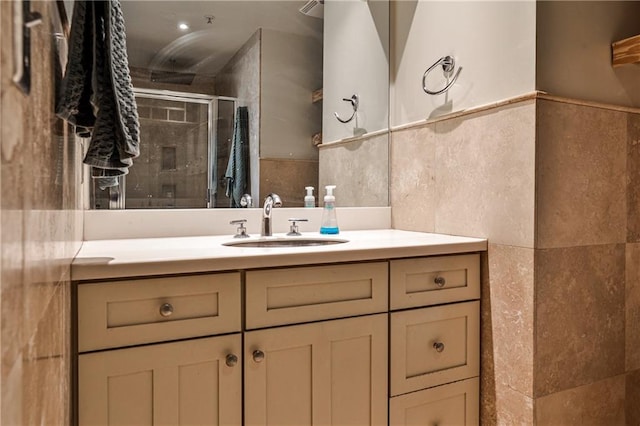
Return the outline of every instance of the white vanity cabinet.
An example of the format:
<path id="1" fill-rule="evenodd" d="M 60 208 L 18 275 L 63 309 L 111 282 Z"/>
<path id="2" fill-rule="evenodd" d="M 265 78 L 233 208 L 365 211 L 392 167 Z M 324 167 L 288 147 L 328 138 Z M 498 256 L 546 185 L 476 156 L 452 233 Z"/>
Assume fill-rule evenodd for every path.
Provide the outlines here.
<path id="1" fill-rule="evenodd" d="M 478 425 L 479 325 L 479 254 L 453 255 L 260 268 L 149 278 L 78 282 L 75 302 L 77 317 L 78 376 L 76 393 L 79 425 L 120 424 L 153 425 L 161 424 L 332 425 L 439 424 Z"/>
<path id="2" fill-rule="evenodd" d="M 479 359 L 480 313 L 479 308 L 480 288 L 479 254 L 444 256 L 411 259 L 391 260 L 390 265 L 391 310 L 390 318 L 390 423 L 394 425 L 429 425 L 434 424 L 477 425 L 479 421 Z"/>

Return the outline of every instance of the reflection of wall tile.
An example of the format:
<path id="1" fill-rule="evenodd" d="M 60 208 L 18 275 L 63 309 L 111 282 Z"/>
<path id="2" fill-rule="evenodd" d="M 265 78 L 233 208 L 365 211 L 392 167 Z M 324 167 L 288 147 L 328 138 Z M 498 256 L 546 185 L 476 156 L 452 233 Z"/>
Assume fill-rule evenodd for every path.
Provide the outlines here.
<path id="1" fill-rule="evenodd" d="M 320 188 L 319 199 L 322 200 L 325 185 L 334 184 L 338 186 L 335 191 L 336 197 L 336 203 L 337 207 L 366 206 L 389 206 L 389 177 L 387 172 L 389 165 L 389 136 L 385 134 L 343 143 L 329 144 L 325 146 L 320 145 L 319 158 L 319 182 Z"/>
<path id="2" fill-rule="evenodd" d="M 185 117 L 185 111 L 183 110 L 169 109 L 168 112 L 168 120 L 173 121 L 180 122 L 184 122 L 186 118 Z"/>
<path id="3" fill-rule="evenodd" d="M 640 244 L 626 244 L 626 298 L 625 302 L 626 334 L 626 371 L 640 370 Z"/>
<path id="4" fill-rule="evenodd" d="M 604 426 L 625 426 L 625 375 L 620 375 L 586 385 L 545 396 L 536 400 L 536 424 L 540 426 Z M 637 424 L 626 421 L 627 425 Z"/>
<path id="5" fill-rule="evenodd" d="M 186 110 L 185 114 L 186 114 L 185 120 L 190 123 L 207 122 L 208 118 L 207 115 L 207 109 L 201 104 L 190 103 L 186 103 Z"/>
<path id="6" fill-rule="evenodd" d="M 625 347 L 624 316 L 625 279 L 624 275 L 625 261 L 624 244 L 536 250 L 536 326 L 535 396 L 543 396 L 619 374 L 624 372 Z"/>
<path id="7" fill-rule="evenodd" d="M 594 244 L 616 243 L 625 241 L 626 219 L 625 173 L 627 145 L 626 130 L 626 113 L 598 108 L 539 99 L 537 118 L 538 126 L 536 185 L 537 209 L 538 247 L 545 248 Z"/>
<path id="8" fill-rule="evenodd" d="M 305 186 L 312 186 L 315 188 L 314 195 L 317 195 L 318 177 L 318 162 L 314 160 L 260 159 L 260 192 L 259 199 L 254 201 L 254 207 L 262 206 L 262 201 L 269 193 L 274 192 L 279 195 L 283 203 L 283 207 L 304 207 Z M 316 206 L 319 199 L 316 197 Z"/>
<path id="9" fill-rule="evenodd" d="M 163 121 L 167 119 L 167 110 L 163 108 L 157 108 L 155 107 L 151 109 L 151 118 L 155 120 L 161 120 Z"/>
<path id="10" fill-rule="evenodd" d="M 138 114 L 140 119 L 146 119 L 151 118 L 151 108 L 147 106 L 142 106 L 138 104 L 137 107 Z"/>
<path id="11" fill-rule="evenodd" d="M 435 142 L 434 125 L 391 132 L 390 173 L 390 196 L 392 208 L 392 224 L 394 228 L 400 229 L 430 232 L 434 232 L 436 187 L 435 176 Z"/>

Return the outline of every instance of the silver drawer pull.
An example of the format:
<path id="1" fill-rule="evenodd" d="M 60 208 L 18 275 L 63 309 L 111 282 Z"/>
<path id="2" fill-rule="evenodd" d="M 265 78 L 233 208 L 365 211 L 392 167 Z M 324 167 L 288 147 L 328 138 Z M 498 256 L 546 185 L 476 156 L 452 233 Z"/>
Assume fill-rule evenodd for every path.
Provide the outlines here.
<path id="1" fill-rule="evenodd" d="M 446 280 L 445 278 L 441 276 L 437 276 L 434 280 L 434 282 L 437 286 L 441 288 L 445 286 L 446 282 Z"/>
<path id="2" fill-rule="evenodd" d="M 440 353 L 444 351 L 445 347 L 444 343 L 440 342 L 436 342 L 433 344 L 433 348 L 437 351 L 436 352 Z"/>
<path id="3" fill-rule="evenodd" d="M 225 362 L 227 366 L 232 367 L 236 365 L 238 361 L 238 357 L 234 354 L 228 354 L 226 357 L 226 358 Z"/>
<path id="4" fill-rule="evenodd" d="M 172 315 L 174 310 L 173 306 L 169 303 L 165 303 L 160 306 L 159 312 L 162 317 L 168 317 Z"/>
<path id="5" fill-rule="evenodd" d="M 258 363 L 262 362 L 265 358 L 265 353 L 259 350 L 255 350 L 252 355 L 255 362 Z"/>

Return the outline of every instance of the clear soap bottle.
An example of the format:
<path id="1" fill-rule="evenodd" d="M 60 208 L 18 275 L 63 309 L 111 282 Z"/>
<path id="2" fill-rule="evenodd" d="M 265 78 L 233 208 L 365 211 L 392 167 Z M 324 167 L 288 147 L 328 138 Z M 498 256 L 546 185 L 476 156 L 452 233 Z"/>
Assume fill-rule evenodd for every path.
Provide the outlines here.
<path id="1" fill-rule="evenodd" d="M 328 185 L 324 188 L 326 189 L 326 194 L 324 197 L 324 205 L 320 230 L 320 234 L 338 234 L 339 230 L 335 208 L 335 196 L 333 195 L 333 191 L 336 187 L 336 185 Z"/>
<path id="2" fill-rule="evenodd" d="M 310 208 L 316 207 L 315 206 L 315 198 L 313 195 L 314 186 L 307 186 L 306 188 L 305 186 L 306 193 L 307 192 L 305 197 L 304 198 L 304 206 Z"/>

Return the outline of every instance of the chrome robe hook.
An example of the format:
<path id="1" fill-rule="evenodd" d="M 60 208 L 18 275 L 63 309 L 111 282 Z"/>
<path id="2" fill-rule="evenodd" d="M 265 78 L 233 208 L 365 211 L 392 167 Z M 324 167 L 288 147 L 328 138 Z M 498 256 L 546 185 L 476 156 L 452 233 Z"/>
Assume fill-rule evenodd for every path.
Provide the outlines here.
<path id="1" fill-rule="evenodd" d="M 438 95 L 448 91 L 455 82 L 460 74 L 462 67 L 459 67 L 453 78 L 445 87 L 440 90 L 434 91 L 427 89 L 426 84 L 426 78 L 429 73 L 430 72 L 439 65 L 442 65 L 442 67 L 445 77 L 450 77 L 453 73 L 455 66 L 455 59 L 451 56 L 446 56 L 441 58 L 424 72 L 422 79 L 422 84 L 424 92 L 431 95 Z"/>
<path id="2" fill-rule="evenodd" d="M 359 106 L 359 100 L 357 94 L 353 94 L 351 98 L 343 98 L 343 101 L 351 103 L 353 110 L 351 117 L 345 120 L 345 119 L 340 118 L 337 112 L 334 112 L 335 117 L 342 123 L 346 123 L 350 122 L 354 118 Z"/>

